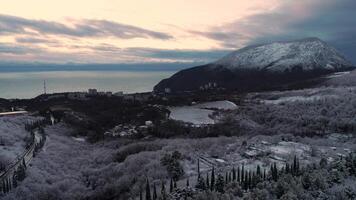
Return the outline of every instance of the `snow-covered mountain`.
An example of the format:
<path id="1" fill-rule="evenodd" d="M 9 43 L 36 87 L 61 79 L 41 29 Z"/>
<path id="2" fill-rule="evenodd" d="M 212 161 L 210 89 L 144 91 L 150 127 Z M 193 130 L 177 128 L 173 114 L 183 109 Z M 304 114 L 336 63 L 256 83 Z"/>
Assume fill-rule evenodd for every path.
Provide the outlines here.
<path id="1" fill-rule="evenodd" d="M 249 46 L 233 52 L 213 63 L 180 71 L 169 78 L 161 81 L 154 89 L 156 92 L 169 91 L 176 92 L 202 90 L 217 88 L 234 89 L 246 91 L 247 90 L 262 89 L 279 85 L 312 78 L 331 73 L 353 69 L 352 64 L 345 59 L 338 51 L 323 41 L 317 38 L 307 38 L 305 39 L 283 42 L 277 42 L 259 45 Z"/>
<path id="2" fill-rule="evenodd" d="M 284 42 L 278 42 L 254 46 L 246 47 L 231 53 L 214 63 L 219 66 L 222 65 L 232 70 L 237 69 L 262 69 L 274 71 L 282 71 L 289 70 L 296 66 L 301 66 L 303 70 L 312 70 L 316 68 L 324 68 L 336 70 L 345 66 L 351 66 L 351 64 L 335 49 L 324 42 L 317 38 L 306 38 L 306 39 Z"/>

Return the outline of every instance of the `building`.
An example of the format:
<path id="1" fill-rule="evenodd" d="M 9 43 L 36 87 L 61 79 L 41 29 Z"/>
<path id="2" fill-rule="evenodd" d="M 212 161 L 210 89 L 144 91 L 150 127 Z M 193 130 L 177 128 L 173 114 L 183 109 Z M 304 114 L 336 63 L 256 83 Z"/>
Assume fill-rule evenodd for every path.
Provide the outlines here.
<path id="1" fill-rule="evenodd" d="M 170 88 L 166 88 L 164 89 L 165 93 L 171 93 L 171 89 Z"/>
<path id="2" fill-rule="evenodd" d="M 87 97 L 87 93 L 83 92 L 75 92 L 71 93 L 68 93 L 68 94 L 67 98 L 73 100 L 85 100 L 89 99 Z"/>
<path id="3" fill-rule="evenodd" d="M 88 89 L 88 94 L 91 95 L 97 95 L 98 93 L 97 89 Z"/>
<path id="4" fill-rule="evenodd" d="M 115 93 L 112 95 L 119 97 L 123 97 L 124 95 L 125 94 L 121 91 Z"/>

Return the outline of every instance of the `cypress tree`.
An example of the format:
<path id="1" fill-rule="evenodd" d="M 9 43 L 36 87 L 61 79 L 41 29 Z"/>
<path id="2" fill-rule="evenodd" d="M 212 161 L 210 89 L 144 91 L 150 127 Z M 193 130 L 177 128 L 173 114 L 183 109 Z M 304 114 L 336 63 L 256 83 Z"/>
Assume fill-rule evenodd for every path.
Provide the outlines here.
<path id="1" fill-rule="evenodd" d="M 286 174 L 289 174 L 290 172 L 290 167 L 288 162 L 286 162 L 285 171 Z"/>
<path id="2" fill-rule="evenodd" d="M 257 165 L 256 174 L 257 176 L 262 177 L 262 175 L 260 165 Z"/>
<path id="3" fill-rule="evenodd" d="M 140 186 L 139 199 L 142 200 L 143 200 L 142 188 Z"/>
<path id="4" fill-rule="evenodd" d="M 218 174 L 218 175 L 215 187 L 216 187 L 216 191 L 223 193 L 224 191 L 224 185 L 225 185 L 223 176 L 220 174 Z"/>
<path id="5" fill-rule="evenodd" d="M 234 167 L 233 166 L 232 173 L 232 180 L 235 181 L 236 181 L 236 171 Z"/>
<path id="6" fill-rule="evenodd" d="M 278 179 L 278 170 L 276 164 L 275 162 L 273 165 L 273 175 L 272 173 L 274 181 L 277 181 Z"/>
<path id="7" fill-rule="evenodd" d="M 162 180 L 161 185 L 161 198 L 160 199 L 162 200 L 166 200 L 167 198 L 165 186 L 164 182 Z"/>
<path id="8" fill-rule="evenodd" d="M 244 189 L 247 190 L 248 188 L 248 173 L 246 173 L 248 172 L 244 173 L 244 177 L 245 176 L 243 181 Z"/>
<path id="9" fill-rule="evenodd" d="M 213 171 L 215 171 L 214 167 L 213 167 L 211 175 L 211 180 L 210 178 L 211 181 L 210 186 L 210 190 L 213 191 L 214 190 L 215 182 L 215 172 Z"/>
<path id="10" fill-rule="evenodd" d="M 189 177 L 188 176 L 186 183 L 186 187 L 189 187 L 190 185 L 189 181 Z"/>
<path id="11" fill-rule="evenodd" d="M 297 164 L 298 166 L 297 162 L 297 158 L 295 154 L 293 164 L 292 174 L 295 175 L 297 174 Z"/>
<path id="12" fill-rule="evenodd" d="M 195 187 L 198 189 L 205 190 L 207 189 L 207 188 L 205 184 L 204 178 L 202 177 L 200 177 L 199 176 L 198 181 Z"/>
<path id="13" fill-rule="evenodd" d="M 176 187 L 177 189 L 177 183 L 174 179 L 173 183 L 175 184 L 173 185 L 175 189 Z"/>
<path id="14" fill-rule="evenodd" d="M 228 183 L 228 172 L 225 172 L 225 183 Z"/>
<path id="15" fill-rule="evenodd" d="M 296 158 L 297 162 L 296 167 L 296 175 L 300 174 L 299 173 L 300 168 L 299 163 L 299 158 Z"/>
<path id="16" fill-rule="evenodd" d="M 173 185 L 173 178 L 171 178 L 170 181 L 170 187 L 169 190 L 171 194 L 173 191 L 174 186 Z"/>
<path id="17" fill-rule="evenodd" d="M 15 189 L 18 185 L 17 184 L 17 180 L 16 173 L 14 173 L 13 176 L 12 181 L 13 179 L 13 186 Z"/>
<path id="18" fill-rule="evenodd" d="M 153 187 L 153 200 L 157 200 L 157 196 L 158 198 L 156 188 L 156 184 L 154 184 Z"/>
<path id="19" fill-rule="evenodd" d="M 198 175 L 198 179 L 200 176 L 200 159 L 198 157 L 197 165 Z"/>
<path id="20" fill-rule="evenodd" d="M 241 171 L 241 183 L 245 182 L 244 181 L 245 175 L 244 176 L 245 171 L 244 167 L 244 163 L 243 163 Z"/>
<path id="21" fill-rule="evenodd" d="M 232 182 L 232 174 L 233 173 L 229 172 L 229 182 Z"/>
<path id="22" fill-rule="evenodd" d="M 240 183 L 240 167 L 238 167 L 237 172 L 237 182 Z"/>
<path id="23" fill-rule="evenodd" d="M 249 171 L 248 174 L 248 188 L 251 189 L 252 183 L 252 178 L 251 171 Z"/>
<path id="24" fill-rule="evenodd" d="M 266 178 L 266 169 L 264 168 L 263 179 L 265 182 Z"/>
<path id="25" fill-rule="evenodd" d="M 209 171 L 206 176 L 206 186 L 209 190 L 210 189 L 210 185 L 209 176 Z"/>
<path id="26" fill-rule="evenodd" d="M 146 200 L 151 200 L 151 196 L 150 185 L 148 178 L 147 177 L 146 184 Z"/>

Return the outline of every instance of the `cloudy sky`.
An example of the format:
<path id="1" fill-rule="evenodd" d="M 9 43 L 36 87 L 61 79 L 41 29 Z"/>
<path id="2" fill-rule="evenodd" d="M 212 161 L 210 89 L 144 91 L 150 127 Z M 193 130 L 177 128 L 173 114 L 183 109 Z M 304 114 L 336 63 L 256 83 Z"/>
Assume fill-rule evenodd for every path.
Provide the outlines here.
<path id="1" fill-rule="evenodd" d="M 0 0 L 0 61 L 37 62 L 44 62 L 65 63 L 69 62 L 90 63 L 133 63 L 156 62 L 207 62 L 218 58 L 230 51 L 252 44 L 283 40 L 298 39 L 305 37 L 318 37 L 332 44 L 344 54 L 350 60 L 356 63 L 356 0 L 191 0 L 187 1 L 179 0 L 64 0 L 57 1 L 41 0 Z"/>

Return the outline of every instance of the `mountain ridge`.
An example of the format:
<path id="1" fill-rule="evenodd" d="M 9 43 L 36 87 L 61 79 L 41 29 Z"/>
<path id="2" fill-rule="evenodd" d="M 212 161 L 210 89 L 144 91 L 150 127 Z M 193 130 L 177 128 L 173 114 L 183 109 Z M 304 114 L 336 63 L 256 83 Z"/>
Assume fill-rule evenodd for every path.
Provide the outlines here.
<path id="1" fill-rule="evenodd" d="M 174 92 L 202 90 L 216 88 L 235 89 L 245 91 L 281 84 L 294 81 L 312 78 L 335 72 L 353 69 L 353 65 L 342 56 L 337 50 L 318 38 L 306 38 L 297 40 L 280 42 L 275 42 L 263 44 L 248 46 L 235 51 L 212 63 L 182 70 L 178 72 L 169 78 L 163 80 L 154 87 L 154 91 L 158 92 L 162 92 L 166 90 Z"/>

